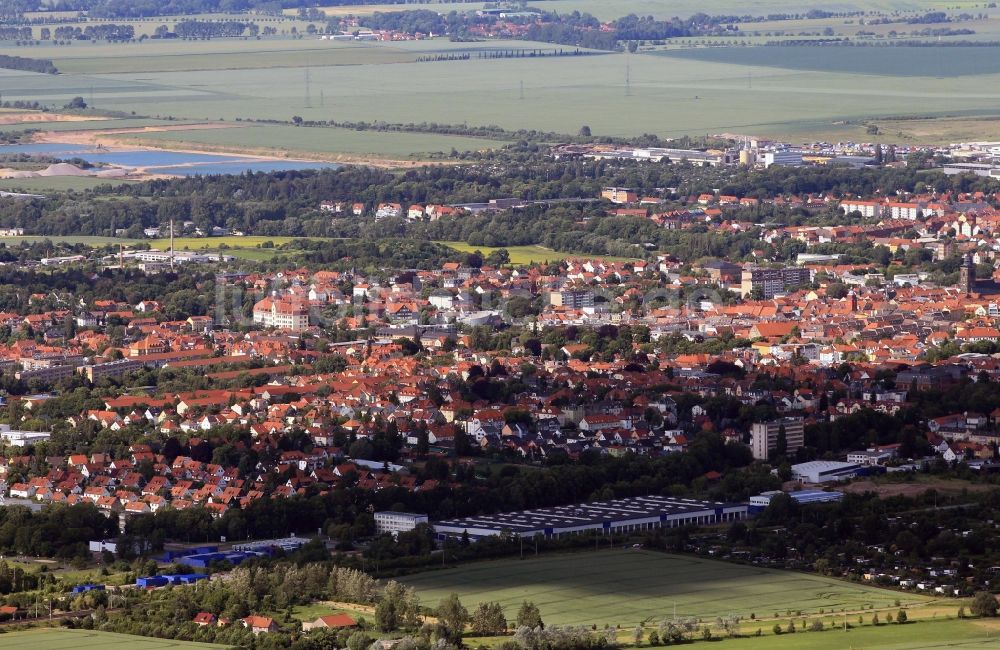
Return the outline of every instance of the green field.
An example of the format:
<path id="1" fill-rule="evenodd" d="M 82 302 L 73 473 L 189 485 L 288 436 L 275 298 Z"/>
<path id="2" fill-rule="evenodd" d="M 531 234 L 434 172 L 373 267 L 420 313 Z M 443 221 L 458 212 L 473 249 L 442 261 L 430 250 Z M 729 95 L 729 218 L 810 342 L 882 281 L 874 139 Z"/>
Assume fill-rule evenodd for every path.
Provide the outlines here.
<path id="1" fill-rule="evenodd" d="M 284 251 L 278 247 L 297 239 L 306 238 L 286 237 L 247 236 L 245 237 L 208 237 L 204 238 L 184 237 L 175 238 L 174 246 L 176 251 L 191 250 L 216 251 L 242 259 L 258 261 L 269 260 L 279 255 L 294 255 L 297 251 Z M 147 240 L 152 248 L 160 250 L 168 250 L 170 245 L 169 239 Z M 260 247 L 267 242 L 271 242 L 275 247 Z"/>
<path id="2" fill-rule="evenodd" d="M 423 153 L 448 152 L 453 148 L 459 151 L 470 151 L 497 148 L 509 143 L 503 141 L 457 136 L 418 133 L 362 131 L 337 128 L 303 127 L 279 125 L 250 125 L 240 128 L 176 130 L 145 133 L 127 136 L 127 140 L 141 145 L 173 148 L 227 149 L 245 147 L 316 154 L 331 152 L 360 155 L 369 154 L 384 157 L 420 157 Z"/>
<path id="3" fill-rule="evenodd" d="M 136 242 L 136 240 L 97 236 L 76 235 L 70 236 L 51 236 L 30 235 L 19 237 L 0 237 L 0 243 L 9 246 L 18 246 L 23 243 L 32 243 L 44 241 L 50 241 L 55 244 L 81 244 L 94 247 L 123 244 L 127 246 Z"/>
<path id="4" fill-rule="evenodd" d="M 946 48 L 916 47 L 873 48 L 869 47 L 846 47 L 782 46 L 778 47 L 728 48 L 721 47 L 663 51 L 662 55 L 684 60 L 761 67 L 774 67 L 809 71 L 884 76 L 930 76 L 934 77 L 992 75 L 1000 74 L 1000 56 L 980 56 L 987 51 L 977 47 L 950 47 Z"/>
<path id="5" fill-rule="evenodd" d="M 992 623 L 963 620 L 942 620 L 915 623 L 902 626 L 897 625 L 865 626 L 844 632 L 840 630 L 828 630 L 821 633 L 812 632 L 789 634 L 778 636 L 769 635 L 758 638 L 728 639 L 720 642 L 719 646 L 726 650 L 927 650 L 950 648 L 964 650 L 976 650 L 1000 647 L 1000 627 Z M 717 647 L 713 644 L 704 647 Z"/>
<path id="6" fill-rule="evenodd" d="M 94 631 L 57 629 L 37 629 L 21 632 L 0 634 L 0 649 L 17 649 L 32 648 L 36 650 L 199 650 L 220 649 L 226 646 L 212 644 L 188 642 Z"/>
<path id="7" fill-rule="evenodd" d="M 529 0 L 528 6 L 560 13 L 575 11 L 587 12 L 602 20 L 611 20 L 633 12 L 641 16 L 652 15 L 661 19 L 677 16 L 685 17 L 700 12 L 712 15 L 763 15 L 779 13 L 802 13 L 812 6 L 833 9 L 838 11 L 909 10 L 924 10 L 943 7 L 942 3 L 931 0 L 841 0 L 826 2 L 796 2 L 789 0 L 674 0 L 668 2 L 662 0 Z M 472 11 L 483 6 L 482 2 L 428 2 L 424 3 L 407 3 L 406 9 L 427 9 L 444 13 L 451 11 Z M 329 15 L 363 15 L 381 11 L 399 11 L 400 5 L 363 5 L 359 6 L 333 6 L 321 8 Z M 983 7 L 985 3 L 969 0 L 959 0 L 946 3 L 949 8 L 968 8 Z M 286 15 L 294 15 L 296 10 L 286 10 Z"/>
<path id="8" fill-rule="evenodd" d="M 301 238 L 285 237 L 246 236 L 248 237 L 215 237 L 207 238 L 179 237 L 175 238 L 175 250 L 220 251 L 238 258 L 252 260 L 269 260 L 278 255 L 295 255 L 297 251 L 287 251 L 280 249 L 282 245 Z M 54 244 L 83 244 L 91 247 L 124 245 L 128 247 L 139 242 L 148 243 L 152 249 L 169 250 L 169 239 L 137 240 L 96 236 L 25 236 L 0 238 L 0 244 L 17 247 L 23 243 L 50 241 Z M 275 247 L 259 247 L 266 242 L 271 242 Z"/>
<path id="9" fill-rule="evenodd" d="M 155 119 L 194 120 L 310 120 L 462 123 L 574 133 L 587 124 L 595 135 L 632 136 L 647 132 L 667 136 L 737 133 L 779 137 L 798 143 L 817 133 L 864 141 L 864 121 L 901 117 L 978 119 L 1000 114 L 1000 49 L 987 47 L 702 47 L 707 43 L 761 43 L 769 39 L 818 38 L 822 31 L 876 41 L 910 37 L 919 24 L 862 25 L 857 16 L 746 23 L 731 37 L 673 39 L 665 46 L 644 45 L 639 54 L 489 59 L 479 58 L 484 51 L 571 48 L 523 41 L 452 42 L 446 38 L 390 43 L 337 42 L 279 36 L 260 39 L 158 40 L 119 44 L 79 42 L 67 47 L 47 42 L 28 48 L 0 42 L 0 54 L 51 58 L 62 73 L 56 76 L 0 69 L 3 100 L 39 101 L 57 109 L 77 95 L 96 107 Z M 487 140 L 419 134 L 298 130 L 280 125 L 256 125 L 251 128 L 142 134 L 144 143 L 229 148 L 239 147 L 308 153 L 411 157 L 427 152 L 482 149 L 495 144 Z M 555 11 L 589 11 L 606 20 L 629 13 L 667 17 L 698 12 L 725 14 L 802 13 L 812 6 L 844 11 L 926 11 L 932 9 L 989 14 L 989 18 L 948 24 L 976 30 L 969 40 L 1000 39 L 1000 10 L 964 0 L 941 5 L 933 0 L 881 0 L 795 3 L 790 0 L 676 0 L 538 0 L 528 4 Z M 475 11 L 482 3 L 406 4 L 405 8 Z M 976 128 L 946 122 L 934 141 L 947 141 Z M 404 8 L 368 5 L 330 8 L 340 14 Z M 417 62 L 441 54 L 469 54 L 471 60 Z M 145 28 L 171 19 L 137 20 Z M 296 21 L 275 19 L 288 30 Z M 51 130 L 73 128 L 61 123 Z"/>
<path id="10" fill-rule="evenodd" d="M 568 253 L 556 251 L 536 245 L 505 247 L 509 254 L 511 264 L 520 265 L 560 261 L 569 258 L 594 259 L 604 259 L 610 261 L 630 261 L 638 258 L 626 258 Z M 500 248 L 470 245 L 464 242 L 446 241 L 436 242 L 447 246 L 457 251 L 464 253 L 480 252 L 485 256 Z"/>
<path id="11" fill-rule="evenodd" d="M 93 106 L 153 117 L 194 120 L 289 119 L 296 115 L 313 120 L 464 123 L 573 133 L 586 123 L 595 134 L 625 136 L 648 132 L 665 136 L 733 132 L 781 136 L 799 142 L 812 132 L 836 130 L 838 124 L 888 116 L 954 116 L 970 118 L 997 114 L 1000 103 L 1000 69 L 994 49 L 936 48 L 740 48 L 677 50 L 655 54 L 500 59 L 423 63 L 387 63 L 385 56 L 403 58 L 473 48 L 533 48 L 536 44 L 523 42 L 453 43 L 443 40 L 353 46 L 313 40 L 280 40 L 270 41 L 181 42 L 59 47 L 44 44 L 31 49 L 32 56 L 53 57 L 66 70 L 81 69 L 56 76 L 0 70 L 4 100 L 38 100 L 57 108 L 77 94 L 93 100 Z M 245 146 L 282 147 L 304 138 L 316 150 L 415 152 L 441 148 L 411 139 L 412 134 L 304 134 L 262 127 L 253 131 L 182 133 L 188 139 L 246 139 Z M 316 65 L 291 60 L 297 67 L 273 67 L 277 54 L 264 48 L 285 48 L 289 57 L 317 56 Z M 200 68 L 234 65 L 234 69 L 184 69 L 192 56 Z M 24 55 L 23 48 L 3 46 L 0 54 Z M 342 57 L 352 64 L 336 65 L 319 56 Z M 851 128 L 846 135 L 864 138 L 865 128 Z M 156 134 L 149 139 L 177 140 L 177 134 Z M 630 89 L 625 88 L 626 63 L 629 67 Z M 473 139 L 462 146 L 483 147 Z"/>
<path id="12" fill-rule="evenodd" d="M 617 625 L 628 629 L 640 622 L 673 616 L 675 605 L 677 615 L 711 619 L 735 613 L 748 619 L 752 613 L 759 619 L 801 610 L 804 615 L 818 615 L 820 608 L 826 612 L 857 609 L 867 606 L 892 607 L 898 598 L 905 605 L 919 605 L 929 602 L 927 598 L 815 576 L 637 550 L 619 550 L 534 557 L 524 560 L 503 560 L 468 564 L 458 568 L 427 572 L 403 578 L 405 584 L 415 587 L 423 603 L 433 605 L 452 592 L 457 592 L 469 609 L 482 601 L 498 601 L 504 606 L 508 618 L 514 618 L 518 605 L 527 598 L 537 604 L 546 623 L 556 624 Z"/>
<path id="13" fill-rule="evenodd" d="M 0 190 L 32 193 L 37 192 L 75 190 L 85 190 L 104 185 L 117 185 L 133 181 L 81 176 L 52 176 L 43 177 L 8 179 L 0 179 Z"/>

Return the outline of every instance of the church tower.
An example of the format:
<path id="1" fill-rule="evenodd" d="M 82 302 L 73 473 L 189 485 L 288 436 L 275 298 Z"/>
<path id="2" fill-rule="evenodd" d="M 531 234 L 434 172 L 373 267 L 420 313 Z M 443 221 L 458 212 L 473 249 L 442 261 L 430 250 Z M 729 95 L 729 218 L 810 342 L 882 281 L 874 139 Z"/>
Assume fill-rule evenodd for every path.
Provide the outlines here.
<path id="1" fill-rule="evenodd" d="M 966 254 L 963 260 L 960 270 L 959 287 L 962 292 L 967 296 L 971 294 L 976 282 L 976 274 L 974 265 L 970 254 Z"/>

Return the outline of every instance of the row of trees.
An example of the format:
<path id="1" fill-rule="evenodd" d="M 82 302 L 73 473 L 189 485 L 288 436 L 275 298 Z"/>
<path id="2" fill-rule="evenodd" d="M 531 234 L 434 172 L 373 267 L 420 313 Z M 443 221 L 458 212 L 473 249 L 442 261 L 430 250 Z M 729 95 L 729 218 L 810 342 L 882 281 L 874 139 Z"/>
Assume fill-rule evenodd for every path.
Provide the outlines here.
<path id="1" fill-rule="evenodd" d="M 180 38 L 205 38 L 224 37 L 257 36 L 260 32 L 260 27 L 256 23 L 239 21 L 224 21 L 220 22 L 199 20 L 186 20 L 178 22 L 175 26 L 174 33 Z"/>
<path id="2" fill-rule="evenodd" d="M 8 55 L 0 55 L 0 68 L 19 70 L 48 74 L 57 74 L 58 70 L 52 61 L 47 59 L 39 59 Z"/>
<path id="3" fill-rule="evenodd" d="M 93 40 L 126 41 L 133 39 L 135 34 L 134 26 L 127 24 L 100 23 L 96 24 L 90 24 L 83 27 L 71 25 L 59 26 L 52 31 L 52 35 L 58 40 Z M 45 35 L 43 30 L 42 38 L 46 41 Z"/>

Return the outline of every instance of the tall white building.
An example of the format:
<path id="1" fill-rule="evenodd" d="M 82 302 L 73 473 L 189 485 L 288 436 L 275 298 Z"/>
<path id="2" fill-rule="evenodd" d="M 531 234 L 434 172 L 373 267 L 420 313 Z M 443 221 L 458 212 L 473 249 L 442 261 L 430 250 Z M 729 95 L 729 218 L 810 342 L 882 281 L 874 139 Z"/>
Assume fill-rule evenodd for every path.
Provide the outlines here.
<path id="1" fill-rule="evenodd" d="M 799 417 L 789 417 L 767 422 L 758 422 L 753 424 L 751 430 L 751 446 L 754 458 L 760 460 L 767 460 L 776 447 L 781 428 L 784 427 L 786 443 L 786 453 L 792 455 L 804 445 L 804 432 L 803 419 Z"/>
<path id="2" fill-rule="evenodd" d="M 401 532 L 406 532 L 414 530 L 416 526 L 422 523 L 428 523 L 428 516 L 423 514 L 392 511 L 383 511 L 374 513 L 374 517 L 376 526 L 376 531 L 380 534 L 389 533 L 396 537 Z"/>

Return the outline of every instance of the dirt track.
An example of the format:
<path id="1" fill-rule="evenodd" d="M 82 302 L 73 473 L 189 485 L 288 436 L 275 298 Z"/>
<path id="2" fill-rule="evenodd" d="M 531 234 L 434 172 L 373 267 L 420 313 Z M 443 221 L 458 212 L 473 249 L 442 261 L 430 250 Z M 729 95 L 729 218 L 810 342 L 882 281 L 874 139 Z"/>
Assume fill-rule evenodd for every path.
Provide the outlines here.
<path id="1" fill-rule="evenodd" d="M 31 112 L 0 112 L 0 125 L 7 125 L 29 123 L 36 123 L 40 124 L 56 122 L 76 122 L 104 120 L 108 118 L 51 113 L 33 111 Z"/>

